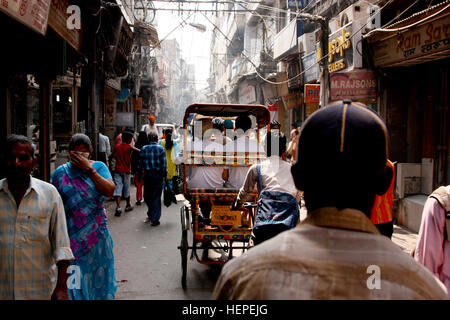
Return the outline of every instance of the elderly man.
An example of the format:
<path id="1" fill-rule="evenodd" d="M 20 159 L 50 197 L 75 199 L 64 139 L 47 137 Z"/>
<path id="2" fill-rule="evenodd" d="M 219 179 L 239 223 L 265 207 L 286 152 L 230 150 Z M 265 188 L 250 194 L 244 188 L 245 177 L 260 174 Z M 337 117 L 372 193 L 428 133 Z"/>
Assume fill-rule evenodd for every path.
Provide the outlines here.
<path id="1" fill-rule="evenodd" d="M 243 255 L 227 263 L 223 268 L 212 296 L 217 299 L 366 299 L 447 299 L 447 292 L 444 286 L 434 275 L 386 237 L 381 235 L 369 218 L 375 195 L 385 193 L 391 181 L 392 171 L 387 165 L 388 147 L 388 134 L 385 124 L 377 115 L 362 105 L 345 101 L 330 105 L 313 113 L 303 125 L 298 144 L 298 159 L 291 169 L 297 189 L 303 190 L 309 217 L 293 229 L 283 232 L 248 251 Z"/>
<path id="2" fill-rule="evenodd" d="M 11 135 L 7 139 L 4 151 L 7 168 L 7 178 L 0 180 L 0 299 L 68 299 L 67 286 L 67 269 L 70 261 L 74 259 L 70 245 L 63 203 L 55 186 L 30 176 L 37 162 L 34 146 L 27 136 Z"/>
<path id="3" fill-rule="evenodd" d="M 149 123 L 144 125 L 143 126 L 141 130 L 141 131 L 145 131 L 147 134 L 148 137 L 150 133 L 151 132 L 155 132 L 158 136 L 158 131 L 155 125 L 155 120 L 156 120 L 155 116 L 152 115 L 148 117 Z"/>

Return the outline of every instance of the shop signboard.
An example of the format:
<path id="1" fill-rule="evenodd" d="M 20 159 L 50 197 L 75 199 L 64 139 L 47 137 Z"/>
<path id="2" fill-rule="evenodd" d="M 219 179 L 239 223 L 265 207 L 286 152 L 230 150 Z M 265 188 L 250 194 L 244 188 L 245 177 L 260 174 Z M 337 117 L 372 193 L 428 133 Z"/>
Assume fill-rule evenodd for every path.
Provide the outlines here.
<path id="1" fill-rule="evenodd" d="M 302 9 L 304 6 L 303 2 L 306 0 L 288 0 L 288 8 L 291 9 Z"/>
<path id="2" fill-rule="evenodd" d="M 361 43 L 361 39 L 362 37 L 360 24 L 356 22 L 351 22 L 336 31 L 329 36 L 328 49 L 328 69 L 329 73 L 337 72 L 343 70 L 351 70 L 355 68 L 362 68 L 362 57 L 360 52 L 362 52 Z"/>
<path id="3" fill-rule="evenodd" d="M 416 27 L 409 28 L 402 32 L 392 32 L 393 36 L 383 40 L 374 43 L 373 49 L 374 63 L 375 67 L 380 67 L 404 64 L 405 62 L 418 59 L 425 59 L 428 57 L 436 59 L 437 55 L 450 56 L 450 12 L 447 10 L 447 14 L 443 15 L 439 18 L 433 21 L 428 22 Z"/>
<path id="4" fill-rule="evenodd" d="M 116 126 L 134 127 L 134 112 L 117 112 L 116 115 Z"/>
<path id="5" fill-rule="evenodd" d="M 20 22 L 33 30 L 43 35 L 47 34 L 46 33 L 50 6 L 50 0 L 30 1 L 32 0 L 0 0 L 0 11 L 2 11 L 10 16 L 14 19 Z"/>
<path id="6" fill-rule="evenodd" d="M 48 19 L 48 25 L 54 30 L 73 47 L 76 51 L 80 52 L 81 46 L 81 35 L 82 31 L 80 25 L 80 28 L 75 28 L 69 29 L 67 25 L 67 20 L 69 16 L 67 13 L 67 9 L 70 5 L 68 0 L 51 0 L 50 12 Z M 81 17 L 78 17 L 79 21 L 81 21 Z M 72 15 L 77 14 L 75 11 Z"/>
<path id="7" fill-rule="evenodd" d="M 302 70 L 304 70 L 303 77 L 304 84 L 319 79 L 319 66 L 317 62 L 316 61 L 317 52 L 313 52 L 304 56 L 302 59 Z"/>
<path id="8" fill-rule="evenodd" d="M 305 103 L 317 103 L 317 105 L 320 101 L 320 84 L 305 84 L 304 92 L 305 98 L 304 97 Z"/>
<path id="9" fill-rule="evenodd" d="M 303 102 L 303 96 L 301 92 L 295 92 L 282 97 L 284 106 L 287 110 L 291 110 L 295 108 L 296 107 L 301 106 Z"/>
<path id="10" fill-rule="evenodd" d="M 330 74 L 330 99 L 334 101 L 336 100 L 349 99 L 356 100 L 376 97 L 376 80 L 375 73 L 370 70 L 359 69 L 347 72 L 338 72 Z"/>

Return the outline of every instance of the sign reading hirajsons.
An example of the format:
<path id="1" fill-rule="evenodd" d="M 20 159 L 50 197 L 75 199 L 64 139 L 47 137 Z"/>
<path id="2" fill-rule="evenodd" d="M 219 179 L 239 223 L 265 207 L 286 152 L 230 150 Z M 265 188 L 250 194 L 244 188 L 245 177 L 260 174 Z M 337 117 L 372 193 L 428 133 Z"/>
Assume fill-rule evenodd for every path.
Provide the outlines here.
<path id="1" fill-rule="evenodd" d="M 344 99 L 362 99 L 376 97 L 376 83 L 375 72 L 368 70 L 358 69 L 348 72 L 339 72 L 330 74 L 330 99 L 334 101 Z"/>

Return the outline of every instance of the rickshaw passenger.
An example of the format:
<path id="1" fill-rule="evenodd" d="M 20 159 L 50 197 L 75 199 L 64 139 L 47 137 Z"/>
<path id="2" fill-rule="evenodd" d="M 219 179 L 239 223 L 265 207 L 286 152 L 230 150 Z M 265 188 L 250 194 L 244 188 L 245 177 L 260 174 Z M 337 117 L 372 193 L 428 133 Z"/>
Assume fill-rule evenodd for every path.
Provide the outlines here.
<path id="1" fill-rule="evenodd" d="M 189 174 L 187 184 L 188 189 L 210 189 L 223 188 L 224 183 L 223 176 L 224 167 L 218 166 L 191 166 Z M 223 151 L 223 145 L 210 140 L 211 139 L 213 128 L 211 119 L 205 118 L 200 121 L 195 123 L 198 127 L 201 124 L 201 140 L 196 140 L 191 143 L 191 150 L 198 152 L 202 152 Z M 199 205 L 200 209 L 199 218 L 200 221 L 210 218 L 211 204 L 209 201 L 200 201 Z M 197 127 L 194 125 L 194 132 L 199 132 Z"/>
<path id="2" fill-rule="evenodd" d="M 264 152 L 264 148 L 261 144 L 254 140 L 249 137 L 251 130 L 250 130 L 252 125 L 250 117 L 247 115 L 241 115 L 236 118 L 235 123 L 236 138 L 233 142 L 229 142 L 225 145 L 224 149 L 227 154 L 237 152 L 242 154 L 246 152 L 255 153 L 259 152 L 260 154 Z M 241 188 L 244 182 L 244 180 L 249 168 L 242 166 L 241 167 L 237 166 L 238 167 L 229 167 L 229 171 L 228 180 L 226 184 L 227 187 L 237 189 Z"/>
<path id="3" fill-rule="evenodd" d="M 217 166 L 191 166 L 189 174 L 187 184 L 188 189 L 196 189 L 200 188 L 205 189 L 209 189 L 222 188 L 224 183 L 223 178 L 223 167 Z M 205 118 L 195 125 L 201 125 L 201 140 L 196 140 L 192 142 L 188 148 L 188 153 L 192 150 L 200 153 L 202 152 L 223 151 L 223 146 L 211 140 L 212 130 L 212 124 L 211 119 Z M 198 128 L 194 128 L 195 131 Z"/>

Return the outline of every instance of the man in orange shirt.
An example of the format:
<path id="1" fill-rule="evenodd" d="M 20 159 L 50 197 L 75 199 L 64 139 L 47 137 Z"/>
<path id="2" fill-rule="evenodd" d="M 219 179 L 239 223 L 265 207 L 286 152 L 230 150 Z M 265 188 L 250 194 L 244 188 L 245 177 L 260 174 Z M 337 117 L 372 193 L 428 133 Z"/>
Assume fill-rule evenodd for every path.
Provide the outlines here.
<path id="1" fill-rule="evenodd" d="M 393 232 L 393 218 L 392 213 L 394 192 L 395 172 L 395 168 L 393 163 L 389 160 L 387 160 L 388 166 L 392 168 L 393 174 L 392 179 L 389 187 L 385 194 L 379 196 L 377 194 L 372 209 L 370 218 L 371 218 L 372 223 L 376 226 L 380 233 L 391 239 Z"/>

